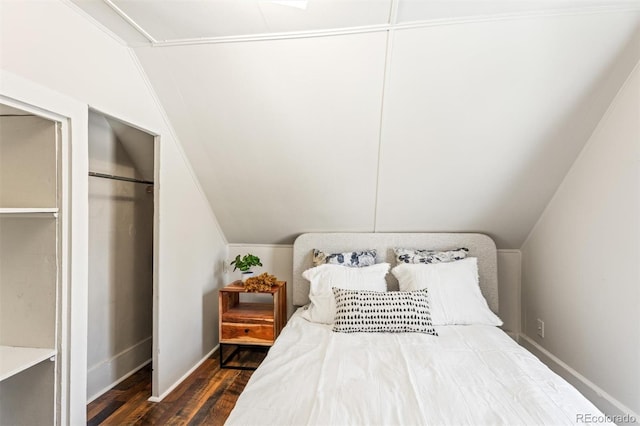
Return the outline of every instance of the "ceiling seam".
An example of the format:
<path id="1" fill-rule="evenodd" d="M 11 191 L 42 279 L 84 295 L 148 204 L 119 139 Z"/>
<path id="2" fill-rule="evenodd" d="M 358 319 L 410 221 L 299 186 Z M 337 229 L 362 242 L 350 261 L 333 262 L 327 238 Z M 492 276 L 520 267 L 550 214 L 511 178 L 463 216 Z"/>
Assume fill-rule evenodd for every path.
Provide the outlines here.
<path id="1" fill-rule="evenodd" d="M 230 36 L 209 37 L 178 39 L 155 42 L 153 47 L 166 47 L 187 45 L 200 44 L 209 44 L 232 43 L 252 41 L 264 41 L 293 39 L 326 37 L 342 35 L 360 34 L 367 33 L 388 31 L 392 27 L 388 24 L 378 24 L 365 26 L 334 29 L 330 29 L 303 31 L 294 31 L 275 33 L 270 33 Z"/>
<path id="2" fill-rule="evenodd" d="M 124 20 L 142 35 L 150 41 L 153 45 L 159 42 L 157 40 L 132 18 L 127 14 L 120 8 L 111 0 L 103 0 L 108 6 Z"/>
<path id="3" fill-rule="evenodd" d="M 390 2 L 389 11 L 388 24 L 392 25 L 396 23 L 397 16 L 398 2 L 400 0 L 391 0 Z"/>
<path id="4" fill-rule="evenodd" d="M 393 32 L 391 27 L 387 32 L 387 36 L 384 60 L 384 66 L 382 86 L 379 124 L 378 133 L 377 161 L 376 170 L 375 193 L 374 201 L 373 232 L 377 232 L 378 228 L 379 192 L 381 157 L 383 126 L 384 109 L 386 92 L 390 79 L 391 54 L 393 41 Z M 393 23 L 397 19 L 398 1 L 400 0 L 392 0 L 389 21 Z"/>
<path id="5" fill-rule="evenodd" d="M 592 6 L 569 10 L 549 10 L 469 17 L 416 21 L 401 23 L 395 23 L 396 17 L 390 17 L 391 23 L 342 28 L 304 31 L 297 31 L 263 34 L 189 38 L 158 41 L 154 39 L 152 43 L 154 47 L 164 47 L 203 44 L 235 43 L 244 42 L 278 40 L 325 37 L 380 32 L 394 30 L 404 30 L 451 25 L 502 21 L 516 19 L 571 16 L 576 16 L 607 13 L 640 12 L 640 4 L 631 6 Z M 141 31 L 145 31 L 122 11 L 130 25 L 139 27 Z M 397 13 L 397 7 L 393 11 L 393 5 L 390 13 Z M 146 32 L 145 37 L 152 39 Z M 102 0 L 106 2 L 111 2 L 111 0 Z"/>

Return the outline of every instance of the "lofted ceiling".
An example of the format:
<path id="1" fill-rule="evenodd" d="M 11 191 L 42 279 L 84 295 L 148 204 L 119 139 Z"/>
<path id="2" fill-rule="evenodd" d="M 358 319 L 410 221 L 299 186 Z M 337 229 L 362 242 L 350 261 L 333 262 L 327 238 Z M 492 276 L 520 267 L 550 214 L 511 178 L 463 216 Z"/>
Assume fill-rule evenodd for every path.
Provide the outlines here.
<path id="1" fill-rule="evenodd" d="M 182 143 L 229 243 L 290 243 L 297 234 L 310 231 L 480 231 L 492 235 L 500 248 L 519 248 L 640 56 L 640 14 L 637 2 L 555 1 L 304 0 L 260 1 L 138 1 L 134 0 L 76 1 L 78 5 L 132 46 Z"/>
<path id="2" fill-rule="evenodd" d="M 78 6 L 91 15 L 131 45 L 147 44 L 162 45 L 193 43 L 222 42 L 254 36 L 294 33 L 371 31 L 391 27 L 404 27 L 422 23 L 462 22 L 475 19 L 499 18 L 516 14 L 533 16 L 541 14 L 594 13 L 605 11 L 632 9 L 638 6 L 638 0 L 240 0 L 71 0 Z"/>

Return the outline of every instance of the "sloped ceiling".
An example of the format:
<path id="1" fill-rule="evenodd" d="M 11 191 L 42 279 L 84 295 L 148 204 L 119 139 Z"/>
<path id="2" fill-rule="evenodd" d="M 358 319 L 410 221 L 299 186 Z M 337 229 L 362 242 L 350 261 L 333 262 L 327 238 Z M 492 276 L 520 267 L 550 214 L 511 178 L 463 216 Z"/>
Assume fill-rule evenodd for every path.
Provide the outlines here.
<path id="1" fill-rule="evenodd" d="M 172 24 L 152 26 L 141 17 L 149 2 L 115 1 L 121 13 L 135 15 L 155 41 L 130 40 L 179 137 L 226 236 L 231 243 L 287 243 L 304 231 L 480 231 L 492 235 L 500 248 L 519 248 L 640 55 L 639 11 L 633 9 L 603 10 L 603 2 L 567 2 L 555 2 L 551 11 L 548 2 L 394 2 L 372 1 L 369 14 L 361 15 L 351 10 L 367 3 L 354 1 L 335 10 L 331 1 L 293 1 L 294 7 L 276 2 L 253 2 L 255 7 L 279 7 L 293 15 L 306 11 L 314 15 L 304 24 L 267 17 L 253 23 L 228 18 L 229 26 L 183 25 L 188 6 Z M 303 28 L 324 32 L 278 37 L 220 38 L 269 31 L 299 31 Z M 167 20 L 172 20 L 169 9 L 155 8 L 155 12 Z M 340 31 L 344 26 L 361 27 L 358 31 Z M 226 2 L 210 2 L 207 7 L 223 7 Z M 233 7 L 228 5 L 228 17 L 234 17 Z"/>
<path id="2" fill-rule="evenodd" d="M 150 181 L 154 181 L 154 140 L 153 136 L 145 132 L 132 127 L 116 119 L 109 117 L 105 117 L 106 121 L 119 141 L 135 167 L 135 171 L 140 179 Z"/>
<path id="3" fill-rule="evenodd" d="M 89 117 L 90 140 L 92 130 L 97 136 L 92 147 L 95 154 L 90 160 L 91 166 L 91 171 L 102 173 L 113 174 L 150 181 L 154 181 L 154 137 L 148 133 L 132 127 L 118 120 L 96 111 L 90 110 Z M 112 140 L 117 140 L 119 147 L 118 150 Z"/>

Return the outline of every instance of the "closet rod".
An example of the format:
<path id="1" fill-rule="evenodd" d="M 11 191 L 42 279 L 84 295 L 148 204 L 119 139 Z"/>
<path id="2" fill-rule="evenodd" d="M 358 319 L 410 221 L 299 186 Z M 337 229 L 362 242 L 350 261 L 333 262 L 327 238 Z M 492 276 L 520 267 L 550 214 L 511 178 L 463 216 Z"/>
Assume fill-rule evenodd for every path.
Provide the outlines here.
<path id="1" fill-rule="evenodd" d="M 112 175 L 108 174 L 93 172 L 89 171 L 89 176 L 93 176 L 94 177 L 110 179 L 124 181 L 136 183 L 140 183 L 149 185 L 153 185 L 154 183 L 153 181 L 149 181 L 145 180 L 126 177 Z"/>

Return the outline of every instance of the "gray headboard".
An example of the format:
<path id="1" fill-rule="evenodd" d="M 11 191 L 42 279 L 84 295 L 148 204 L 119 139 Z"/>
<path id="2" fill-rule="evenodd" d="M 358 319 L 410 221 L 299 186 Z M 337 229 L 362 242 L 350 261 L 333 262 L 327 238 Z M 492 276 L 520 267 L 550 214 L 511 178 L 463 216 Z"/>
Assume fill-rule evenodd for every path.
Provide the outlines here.
<path id="1" fill-rule="evenodd" d="M 473 233 L 308 233 L 301 235 L 295 240 L 293 248 L 293 305 L 300 306 L 308 303 L 309 282 L 302 277 L 302 272 L 312 267 L 312 250 L 317 249 L 327 252 L 339 252 L 372 249 L 377 249 L 376 263 L 389 262 L 393 268 L 396 264 L 393 248 L 399 247 L 406 248 L 444 250 L 462 247 L 469 248 L 469 256 L 478 258 L 479 277 L 481 290 L 493 312 L 498 313 L 497 253 L 494 241 L 488 235 Z M 390 272 L 387 276 L 389 290 L 398 290 L 398 285 L 397 281 Z"/>

